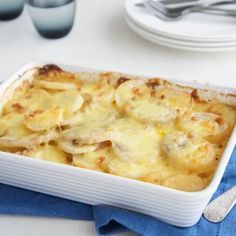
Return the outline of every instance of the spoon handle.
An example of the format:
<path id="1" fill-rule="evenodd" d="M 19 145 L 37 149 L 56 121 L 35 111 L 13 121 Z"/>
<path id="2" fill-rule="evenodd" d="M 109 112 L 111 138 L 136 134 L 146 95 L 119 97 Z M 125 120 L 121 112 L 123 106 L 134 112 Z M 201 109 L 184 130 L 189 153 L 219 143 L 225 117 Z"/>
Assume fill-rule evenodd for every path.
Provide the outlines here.
<path id="1" fill-rule="evenodd" d="M 214 223 L 217 223 L 223 220 L 234 206 L 236 202 L 236 186 L 233 187 L 218 197 L 210 203 L 209 203 L 204 212 L 204 217 L 208 220 Z"/>

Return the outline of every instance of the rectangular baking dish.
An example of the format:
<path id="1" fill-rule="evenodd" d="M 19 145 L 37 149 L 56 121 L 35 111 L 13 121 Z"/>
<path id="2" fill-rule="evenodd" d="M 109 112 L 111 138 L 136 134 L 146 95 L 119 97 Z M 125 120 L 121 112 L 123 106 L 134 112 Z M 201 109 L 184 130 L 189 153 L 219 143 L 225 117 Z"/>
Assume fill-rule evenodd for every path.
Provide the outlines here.
<path id="1" fill-rule="evenodd" d="M 207 204 L 216 190 L 220 182 L 236 142 L 236 128 L 233 132 L 212 180 L 209 186 L 204 190 L 197 192 L 185 192 L 156 185 L 113 175 L 75 167 L 50 162 L 26 157 L 10 153 L 0 152 L 0 183 L 7 184 L 48 194 L 89 204 L 95 205 L 100 204 L 109 205 L 150 215 L 170 224 L 182 227 L 188 227 L 193 225 L 198 222 Z M 4 93 L 14 90 L 24 80 L 32 78 L 32 73 L 27 72 L 36 67 L 42 66 L 50 63 L 43 63 L 33 62 L 24 66 L 7 80 L 0 86 L 0 98 L 1 96 L 0 109 L 1 109 L 5 99 Z M 95 72 L 97 71 L 73 66 L 59 65 L 63 69 L 74 72 L 85 71 L 90 71 Z M 209 88 L 209 87 L 197 84 L 195 82 L 189 83 L 178 81 L 178 83 L 198 88 Z M 231 89 L 212 87 L 223 92 L 235 94 L 235 89 Z"/>

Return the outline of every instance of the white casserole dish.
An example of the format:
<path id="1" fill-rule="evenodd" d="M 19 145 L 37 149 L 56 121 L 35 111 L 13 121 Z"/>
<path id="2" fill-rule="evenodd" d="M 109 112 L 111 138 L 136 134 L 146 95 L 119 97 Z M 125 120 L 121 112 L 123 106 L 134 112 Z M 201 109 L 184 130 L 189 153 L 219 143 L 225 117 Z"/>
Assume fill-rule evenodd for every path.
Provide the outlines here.
<path id="1" fill-rule="evenodd" d="M 60 197 L 69 199 L 94 205 L 97 204 L 104 204 L 139 212 L 156 217 L 161 220 L 174 225 L 182 227 L 186 227 L 191 226 L 198 222 L 207 204 L 217 188 L 220 182 L 236 142 L 236 128 L 234 130 L 222 157 L 212 181 L 206 189 L 198 192 L 185 192 L 156 185 L 113 175 L 84 169 L 21 156 L 15 154 L 0 152 L 0 183 L 12 185 Z M 36 67 L 42 66 L 49 63 L 41 63 L 33 62 L 24 66 L 0 86 L 0 95 L 1 99 L 0 108 L 1 109 L 5 99 L 5 93 L 15 89 L 20 84 L 22 80 L 30 79 L 30 74 L 25 72 Z M 72 66 L 58 65 L 63 69 L 74 72 L 83 71 L 95 71 L 91 70 Z M 219 91 L 235 94 L 235 90 L 215 87 Z M 186 83 L 182 82 L 181 84 L 190 85 L 193 87 L 210 88 L 194 83 Z"/>

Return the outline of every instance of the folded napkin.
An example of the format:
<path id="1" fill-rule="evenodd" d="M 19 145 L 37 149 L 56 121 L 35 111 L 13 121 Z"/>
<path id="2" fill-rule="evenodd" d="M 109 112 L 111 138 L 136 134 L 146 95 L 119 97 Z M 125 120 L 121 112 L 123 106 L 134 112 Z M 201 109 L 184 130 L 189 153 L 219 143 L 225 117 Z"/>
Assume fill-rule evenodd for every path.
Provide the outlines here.
<path id="1" fill-rule="evenodd" d="M 0 214 L 9 214 L 42 216 L 59 217 L 82 220 L 94 220 L 98 234 L 103 235 L 124 231 L 128 229 L 140 235 L 147 236 L 154 236 L 158 235 L 165 236 L 183 236 L 187 235 L 196 236 L 200 235 L 217 236 L 230 236 L 235 235 L 236 229 L 236 207 L 232 210 L 225 220 L 218 224 L 210 223 L 202 217 L 200 221 L 195 226 L 187 228 L 181 228 L 169 225 L 149 216 L 120 209 L 114 207 L 104 206 L 92 206 L 43 194 L 6 185 L 0 183 Z M 236 184 L 236 148 L 235 148 L 221 183 L 216 193 L 213 198 L 224 192 L 231 187 Z"/>

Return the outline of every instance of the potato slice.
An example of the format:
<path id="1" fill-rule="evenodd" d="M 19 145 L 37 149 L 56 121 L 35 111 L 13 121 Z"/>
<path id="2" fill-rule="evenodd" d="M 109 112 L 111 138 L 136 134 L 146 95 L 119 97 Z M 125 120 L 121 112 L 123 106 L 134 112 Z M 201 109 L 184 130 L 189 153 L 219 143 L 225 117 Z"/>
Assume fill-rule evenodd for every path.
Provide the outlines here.
<path id="1" fill-rule="evenodd" d="M 90 152 L 97 150 L 95 149 L 99 146 L 99 142 L 98 144 L 92 144 L 88 145 L 82 144 L 82 145 L 72 141 L 64 140 L 60 139 L 58 142 L 59 147 L 63 150 L 68 153 L 74 154 L 78 154 Z"/>
<path id="2" fill-rule="evenodd" d="M 64 113 L 62 123 L 61 121 L 61 126 L 68 126 L 66 125 L 72 126 L 78 124 L 83 122 L 81 121 L 83 121 L 81 112 L 76 112 L 72 114 Z"/>
<path id="3" fill-rule="evenodd" d="M 106 134 L 106 128 L 110 123 L 114 121 L 117 115 L 117 112 L 110 109 L 98 106 L 94 106 L 89 109 L 82 112 L 78 112 L 77 115 L 75 113 L 75 118 L 73 121 L 73 116 L 70 124 L 68 120 L 64 120 L 66 121 L 61 123 L 64 124 L 62 125 L 67 124 L 73 125 L 73 122 L 77 123 L 78 126 L 75 126 L 63 131 L 62 134 L 61 138 L 65 140 L 71 141 L 74 140 L 79 142 L 83 144 L 90 144 L 99 143 L 104 141 L 109 140 Z"/>
<path id="4" fill-rule="evenodd" d="M 21 147 L 26 148 L 32 147 L 34 145 L 32 139 L 32 137 L 36 137 L 35 136 L 32 131 L 28 130 L 23 124 L 24 120 L 24 115 L 22 114 L 14 113 L 10 113 L 0 118 L 0 146 L 8 148 L 6 147 L 12 148 L 16 147 L 17 148 Z"/>
<path id="5" fill-rule="evenodd" d="M 205 182 L 199 177 L 196 175 L 187 175 L 182 174 L 175 176 L 171 177 L 164 181 L 162 185 L 168 187 L 176 189 L 183 191 L 186 191 L 191 192 L 203 190 L 206 186 Z"/>
<path id="6" fill-rule="evenodd" d="M 77 122 L 79 115 L 77 114 L 73 117 L 74 113 L 76 113 L 82 106 L 84 101 L 82 97 L 78 91 L 70 90 L 71 91 L 59 92 L 51 95 L 50 99 L 48 99 L 48 105 L 50 108 L 43 110 L 36 110 L 25 117 L 25 126 L 31 130 L 36 131 L 36 132 L 49 129 L 56 126 L 72 124 Z M 63 124 L 63 119 L 65 121 Z"/>
<path id="7" fill-rule="evenodd" d="M 103 142 L 109 140 L 108 138 L 109 137 L 105 135 L 102 130 L 96 129 L 96 127 L 88 126 L 83 126 L 79 127 L 73 127 L 62 132 L 61 135 L 61 139 L 63 143 L 63 140 L 71 142 L 76 142 L 82 145 L 83 144 L 93 144 Z"/>
<path id="8" fill-rule="evenodd" d="M 24 138 L 26 137 L 20 139 L 20 141 L 18 138 L 9 136 L 4 137 L 0 138 L 0 145 L 1 147 L 16 148 L 14 147 L 21 148 L 25 148 L 29 149 L 34 146 L 34 144 L 31 139 Z"/>
<path id="9" fill-rule="evenodd" d="M 199 137 L 195 138 L 197 137 L 188 136 L 182 132 L 175 132 L 167 134 L 163 139 L 161 148 L 165 158 L 168 163 L 178 169 L 189 172 L 204 173 L 214 169 L 216 165 L 216 161 L 215 158 L 216 154 L 214 148 L 214 146 L 205 140 Z"/>
<path id="10" fill-rule="evenodd" d="M 116 109 L 108 107 L 104 107 L 98 104 L 95 105 L 91 106 L 83 112 L 81 112 L 81 116 L 83 121 L 81 122 L 81 126 L 89 126 L 93 128 L 91 129 L 102 129 L 111 123 L 118 117 L 120 116 L 120 115 Z"/>
<path id="11" fill-rule="evenodd" d="M 12 148 L 10 147 L 23 148 L 31 149 L 36 145 L 38 145 L 43 143 L 47 143 L 51 141 L 56 139 L 58 135 L 56 131 L 54 130 L 52 130 L 46 133 L 37 133 L 20 137 L 14 136 L 14 134 L 6 136 L 0 138 L 0 146 L 3 147 L 7 147 Z"/>
<path id="12" fill-rule="evenodd" d="M 24 121 L 24 114 L 14 113 L 10 113 L 6 115 L 1 117 L 0 120 L 0 136 L 13 136 L 19 139 L 20 138 L 24 136 L 32 134 L 33 132 L 29 130 L 25 127 L 23 123 Z"/>
<path id="13" fill-rule="evenodd" d="M 227 122 L 229 124 L 230 128 L 234 127 L 236 120 L 236 114 L 235 107 L 219 103 L 212 105 L 209 110 L 209 112 L 210 112 L 223 117 Z"/>
<path id="14" fill-rule="evenodd" d="M 147 86 L 144 81 L 138 80 L 127 80 L 118 87 L 115 92 L 115 99 L 117 106 L 121 108 L 129 115 L 141 121 L 158 123 L 159 122 L 164 123 L 169 121 L 173 119 L 178 115 L 175 108 L 154 100 L 155 99 L 151 99 L 151 90 Z"/>
<path id="15" fill-rule="evenodd" d="M 149 172 L 149 168 L 150 166 L 146 164 L 130 162 L 131 161 L 127 161 L 116 159 L 112 159 L 108 164 L 108 172 L 112 174 L 137 179 L 135 178 L 139 178 L 145 175 Z"/>
<path id="16" fill-rule="evenodd" d="M 149 98 L 150 96 L 150 91 L 144 81 L 140 80 L 127 80 L 119 86 L 116 90 L 114 94 L 115 101 L 117 106 L 119 107 L 123 107 L 125 104 L 133 99 L 139 99 L 145 97 L 145 98 Z"/>
<path id="17" fill-rule="evenodd" d="M 7 112 L 16 112 L 16 107 L 17 109 L 20 105 L 25 111 L 30 112 L 32 112 L 38 110 L 43 110 L 55 108 L 61 108 L 67 111 L 68 115 L 70 115 L 78 111 L 82 106 L 84 102 L 83 98 L 77 90 L 60 91 L 60 92 L 49 93 L 42 89 L 36 89 L 34 88 L 30 90 L 30 92 L 26 91 L 25 95 L 22 97 L 16 97 L 14 101 L 13 99 L 7 107 Z"/>
<path id="18" fill-rule="evenodd" d="M 186 92 L 180 91 L 176 89 L 168 88 L 159 88 L 156 90 L 155 97 L 158 101 L 159 102 L 168 106 L 176 110 L 177 111 L 179 116 L 183 114 L 188 110 L 192 108 L 193 106 L 191 95 L 191 94 Z"/>
<path id="19" fill-rule="evenodd" d="M 112 142 L 112 146 L 115 153 L 121 160 L 132 161 L 139 163 L 145 162 L 148 163 L 155 163 L 158 157 L 159 151 L 159 144 L 160 140 L 159 135 L 155 128 L 151 126 L 145 126 L 133 120 L 129 119 L 119 119 L 112 123 L 108 128 L 108 137 Z"/>
<path id="20" fill-rule="evenodd" d="M 51 105 L 51 107 L 55 107 L 65 109 L 63 110 L 69 113 L 73 113 L 79 110 L 82 106 L 84 102 L 84 100 L 83 98 L 78 91 L 74 90 L 69 90 L 67 91 L 59 92 L 52 95 L 49 101 L 48 101 Z"/>
<path id="21" fill-rule="evenodd" d="M 175 119 L 177 115 L 176 110 L 164 104 L 159 103 L 153 100 L 152 100 L 142 99 L 144 100 L 132 101 L 128 102 L 124 109 L 127 113 L 129 115 L 139 120 L 144 122 L 161 123 L 166 123 L 170 121 Z"/>
<path id="22" fill-rule="evenodd" d="M 5 107 L 5 111 L 8 113 L 9 112 L 14 112 L 14 114 L 17 110 L 15 108 L 22 107 L 23 112 L 31 112 L 37 110 L 42 110 L 50 108 L 51 106 L 49 102 L 51 98 L 51 96 L 48 92 L 43 89 L 35 88 L 26 89 L 23 89 L 15 92 L 17 93 L 13 95 L 13 99 L 9 101 Z"/>
<path id="23" fill-rule="evenodd" d="M 188 112 L 183 115 L 179 120 L 178 124 L 179 124 L 180 128 L 186 132 L 191 132 L 192 134 L 204 137 L 209 141 L 212 142 L 217 142 L 223 139 L 228 130 L 229 127 L 225 119 L 221 116 L 212 113 L 204 112 Z"/>
<path id="24" fill-rule="evenodd" d="M 62 123 L 63 110 L 58 108 L 53 108 L 55 109 L 49 109 L 42 111 L 37 111 L 33 112 L 28 115 L 25 116 L 25 118 L 24 125 L 29 129 L 33 131 L 38 132 L 51 129 L 52 128 L 56 126 L 60 126 L 61 121 Z"/>
<path id="25" fill-rule="evenodd" d="M 39 133 L 33 134 L 36 136 L 32 139 L 33 141 L 33 143 L 37 144 L 48 143 L 53 140 L 56 140 L 58 137 L 58 132 L 56 130 L 52 129 L 52 130 L 45 132 L 40 133 L 38 134 Z"/>
<path id="26" fill-rule="evenodd" d="M 94 97 L 95 102 L 96 102 L 103 105 L 104 106 L 111 106 L 113 104 L 114 100 L 114 89 L 111 85 L 109 86 L 105 85 L 101 85 L 104 86 L 97 92 L 96 93 Z"/>
<path id="27" fill-rule="evenodd" d="M 77 155 L 73 155 L 73 160 L 72 164 L 75 166 L 94 170 L 106 172 L 108 163 L 113 157 L 113 154 L 110 147 L 97 151 L 89 152 L 82 154 Z"/>
<path id="28" fill-rule="evenodd" d="M 45 89 L 54 90 L 68 90 L 77 89 L 77 88 L 76 84 L 71 83 L 67 82 L 58 82 L 42 80 L 35 80 L 34 83 L 37 87 L 40 87 Z"/>
<path id="29" fill-rule="evenodd" d="M 156 184 L 160 184 L 161 185 L 166 179 L 171 177 L 179 173 L 179 170 L 171 166 L 167 164 L 169 163 L 164 162 L 162 158 L 159 158 L 156 164 L 149 167 L 149 169 L 148 173 L 140 178 L 139 179 L 143 181 Z"/>
<path id="30" fill-rule="evenodd" d="M 38 146 L 36 147 L 32 150 L 27 153 L 27 155 L 25 152 L 25 155 L 36 158 L 37 159 L 41 159 L 58 163 L 69 164 L 68 158 L 68 154 L 67 154 L 60 149 L 56 146 L 45 144 L 47 145 Z"/>

